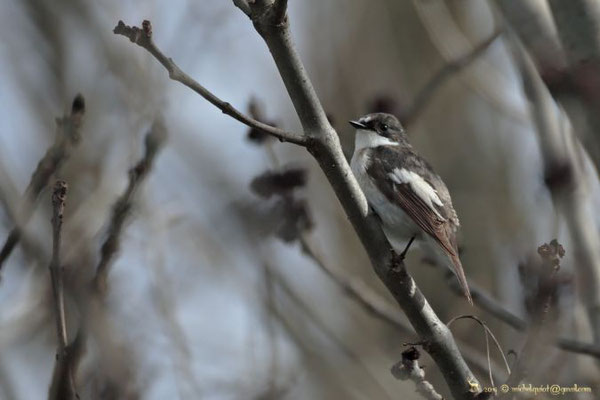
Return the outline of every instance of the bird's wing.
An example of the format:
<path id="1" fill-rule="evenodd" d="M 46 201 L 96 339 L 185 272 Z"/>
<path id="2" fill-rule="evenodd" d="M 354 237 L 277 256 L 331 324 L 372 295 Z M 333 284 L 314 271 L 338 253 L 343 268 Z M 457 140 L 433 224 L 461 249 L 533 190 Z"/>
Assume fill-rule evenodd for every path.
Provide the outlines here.
<path id="1" fill-rule="evenodd" d="M 432 182 L 441 181 L 431 170 L 424 160 L 420 159 L 414 153 L 396 154 L 391 154 L 373 157 L 367 171 L 379 189 L 389 201 L 399 206 L 419 227 L 433 238 L 448 254 L 457 277 L 468 301 L 472 304 L 472 300 L 464 271 L 458 253 L 455 235 L 457 221 L 456 214 L 449 200 L 449 194 L 443 197 L 448 204 L 443 203 Z M 394 151 L 380 147 L 381 151 Z"/>
<path id="2" fill-rule="evenodd" d="M 367 171 L 379 189 L 389 201 L 399 206 L 419 227 L 433 238 L 451 255 L 457 256 L 456 248 L 453 243 L 447 212 L 447 208 L 438 195 L 436 189 L 420 174 L 416 172 L 406 155 L 400 154 L 396 157 L 392 156 L 373 157 Z M 399 164 L 400 156 L 405 161 L 405 165 Z"/>

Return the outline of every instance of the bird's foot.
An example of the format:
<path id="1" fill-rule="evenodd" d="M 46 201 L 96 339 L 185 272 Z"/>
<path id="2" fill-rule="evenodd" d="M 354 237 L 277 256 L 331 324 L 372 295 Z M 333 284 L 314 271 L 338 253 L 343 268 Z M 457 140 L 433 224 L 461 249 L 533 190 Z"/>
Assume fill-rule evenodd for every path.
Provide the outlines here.
<path id="1" fill-rule="evenodd" d="M 399 258 L 400 260 L 404 261 L 405 258 L 408 251 L 416 237 L 417 236 L 412 236 L 408 243 L 407 244 L 404 250 L 400 253 Z"/>
<path id="2" fill-rule="evenodd" d="M 413 242 L 416 237 L 417 236 L 413 236 L 409 241 L 406 246 L 404 250 L 399 254 L 395 252 L 393 252 L 392 261 L 392 269 L 395 270 L 400 270 L 404 268 L 404 260 L 409 249 Z"/>

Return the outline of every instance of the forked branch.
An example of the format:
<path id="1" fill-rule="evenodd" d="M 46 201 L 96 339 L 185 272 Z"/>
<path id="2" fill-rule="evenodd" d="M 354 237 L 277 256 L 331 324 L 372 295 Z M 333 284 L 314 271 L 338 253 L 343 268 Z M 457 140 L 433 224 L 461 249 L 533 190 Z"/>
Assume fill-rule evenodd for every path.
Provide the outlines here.
<path id="1" fill-rule="evenodd" d="M 128 27 L 121 20 L 113 32 L 127 37 L 133 42 L 149 51 L 169 72 L 171 78 L 185 84 L 221 110 L 249 126 L 261 129 L 283 140 L 305 146 L 319 164 L 330 183 L 369 256 L 374 270 L 402 308 L 423 343 L 425 348 L 435 361 L 443 375 L 455 399 L 474 400 L 478 393 L 470 388 L 478 381 L 465 362 L 450 331 L 435 313 L 409 274 L 402 261 L 397 257 L 383 232 L 378 219 L 370 213 L 365 196 L 360 189 L 341 148 L 338 135 L 329 123 L 323 108 L 292 41 L 285 9 L 286 2 L 281 0 L 244 2 L 235 0 L 234 4 L 250 17 L 256 30 L 264 39 L 275 62 L 304 130 L 302 135 L 293 134 L 265 125 L 242 114 L 227 103 L 223 102 L 184 73 L 153 44 L 151 24 L 145 20 L 141 28 Z"/>

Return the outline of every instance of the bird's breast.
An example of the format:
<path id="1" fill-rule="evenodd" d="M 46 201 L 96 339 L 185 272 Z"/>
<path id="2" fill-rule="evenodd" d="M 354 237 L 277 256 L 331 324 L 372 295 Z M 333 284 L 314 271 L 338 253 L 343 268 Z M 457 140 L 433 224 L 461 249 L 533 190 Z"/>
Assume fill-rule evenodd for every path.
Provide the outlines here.
<path id="1" fill-rule="evenodd" d="M 407 239 L 420 232 L 419 228 L 407 214 L 398 206 L 389 200 L 379 189 L 367 172 L 370 161 L 370 152 L 367 150 L 356 151 L 351 160 L 351 168 L 369 204 L 379 216 L 382 221 L 388 239 L 392 240 L 392 236 L 398 240 Z"/>

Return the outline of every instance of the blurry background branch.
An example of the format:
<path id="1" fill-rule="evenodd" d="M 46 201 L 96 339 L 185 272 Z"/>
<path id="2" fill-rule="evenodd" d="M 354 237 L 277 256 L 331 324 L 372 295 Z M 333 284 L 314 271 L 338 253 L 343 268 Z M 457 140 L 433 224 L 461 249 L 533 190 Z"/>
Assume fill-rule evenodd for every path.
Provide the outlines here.
<path id="1" fill-rule="evenodd" d="M 54 143 L 39 162 L 32 176 L 29 184 L 19 206 L 16 217 L 16 226 L 10 231 L 9 235 L 0 251 L 0 273 L 4 263 L 9 256 L 21 237 L 21 230 L 30 218 L 33 212 L 36 200 L 42 191 L 47 185 L 51 177 L 69 157 L 71 152 L 79 143 L 81 139 L 79 130 L 82 122 L 82 118 L 85 111 L 85 104 L 84 99 L 79 93 L 73 101 L 70 114 L 56 119 L 56 134 Z"/>
<path id="2" fill-rule="evenodd" d="M 531 325 L 527 331 L 527 335 L 520 351 L 515 365 L 506 383 L 511 387 L 517 386 L 522 380 L 526 378 L 533 366 L 537 364 L 536 356 L 544 342 L 544 335 L 541 335 L 542 330 L 547 328 L 545 325 L 548 318 L 551 306 L 557 291 L 557 285 L 556 274 L 560 267 L 560 260 L 565 256 L 565 251 L 562 246 L 556 240 L 552 240 L 549 244 L 544 244 L 538 248 L 538 253 L 541 259 L 539 282 L 535 296 L 535 303 Z"/>
<path id="3" fill-rule="evenodd" d="M 448 79 L 468 66 L 486 51 L 492 43 L 502 35 L 504 31 L 503 29 L 497 29 L 490 37 L 474 47 L 470 52 L 455 60 L 450 61 L 439 70 L 426 84 L 417 94 L 407 110 L 401 113 L 400 118 L 403 125 L 409 125 L 417 119 L 434 95 Z M 376 110 L 379 112 L 382 110 Z"/>
<path id="4" fill-rule="evenodd" d="M 598 135 L 600 131 L 600 117 L 598 113 L 600 105 L 600 4 L 594 0 L 574 0 L 567 2 L 556 0 L 549 0 L 548 2 L 564 52 L 568 67 L 563 71 L 562 78 L 576 95 L 577 102 L 585 113 L 587 124 L 579 126 L 578 133 L 586 145 L 587 151 L 593 159 L 597 170 L 600 166 L 600 146 L 598 142 Z"/>
<path id="5" fill-rule="evenodd" d="M 516 43 L 515 56 L 523 76 L 524 90 L 531 102 L 531 108 L 543 155 L 545 183 L 551 195 L 557 211 L 564 217 L 573 240 L 574 265 L 578 273 L 580 286 L 579 295 L 587 311 L 594 338 L 593 343 L 600 347 L 600 283 L 600 249 L 597 245 L 600 241 L 600 234 L 595 224 L 591 224 L 587 211 L 591 193 L 590 188 L 593 177 L 585 165 L 588 157 L 573 133 L 564 113 L 553 101 L 526 52 Z"/>
<path id="6" fill-rule="evenodd" d="M 113 204 L 108 223 L 106 238 L 101 247 L 100 256 L 90 288 L 91 293 L 84 293 L 84 299 L 81 303 L 81 311 L 83 316 L 78 333 L 78 342 L 80 350 L 86 347 L 91 338 L 100 343 L 111 352 L 117 353 L 121 360 L 126 360 L 131 350 L 114 339 L 110 333 L 114 329 L 107 311 L 106 300 L 108 289 L 108 278 L 111 265 L 115 260 L 121 248 L 122 237 L 136 199 L 136 195 L 154 166 L 155 159 L 167 139 L 167 130 L 162 117 L 158 117 L 152 124 L 144 139 L 144 154 L 140 159 L 128 172 L 128 182 L 124 191 Z M 120 387 L 113 374 L 106 374 L 104 384 L 112 389 L 114 396 L 122 396 L 131 395 L 131 387 Z M 156 299 L 156 304 L 162 304 L 166 301 L 164 295 L 160 299 Z M 101 353 L 99 362 L 106 362 L 107 356 Z M 130 373 L 128 367 L 122 366 L 126 374 Z M 77 369 L 77 359 L 72 368 Z"/>
<path id="7" fill-rule="evenodd" d="M 104 297 L 107 289 L 107 279 L 110 265 L 120 248 L 120 241 L 123 228 L 126 221 L 130 213 L 137 190 L 151 170 L 156 156 L 162 147 L 167 135 L 166 128 L 162 120 L 158 118 L 153 124 L 146 136 L 144 141 L 145 149 L 145 153 L 135 166 L 130 169 L 128 174 L 129 176 L 128 184 L 125 190 L 113 205 L 112 212 L 110 219 L 107 236 L 101 248 L 101 256 L 96 268 L 96 272 L 93 283 L 94 290 L 97 291 L 100 297 Z"/>
<path id="8" fill-rule="evenodd" d="M 474 302 L 475 306 L 488 313 L 512 328 L 521 332 L 526 332 L 528 328 L 528 322 L 508 309 L 502 304 L 483 289 L 475 283 L 470 283 L 469 286 Z M 564 337 L 557 337 L 555 345 L 562 350 L 580 354 L 587 355 L 600 359 L 600 346 L 593 343 L 588 343 L 570 338 Z M 464 296 L 462 289 L 456 280 L 452 272 L 443 267 L 443 271 L 447 284 L 458 297 Z M 431 261 L 427 260 L 428 264 Z"/>

